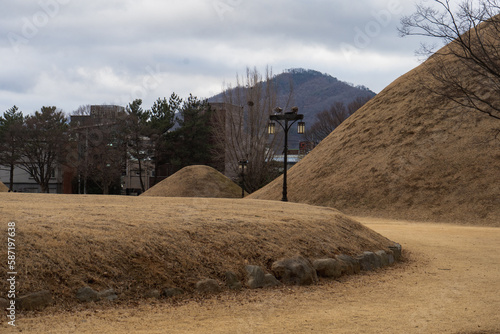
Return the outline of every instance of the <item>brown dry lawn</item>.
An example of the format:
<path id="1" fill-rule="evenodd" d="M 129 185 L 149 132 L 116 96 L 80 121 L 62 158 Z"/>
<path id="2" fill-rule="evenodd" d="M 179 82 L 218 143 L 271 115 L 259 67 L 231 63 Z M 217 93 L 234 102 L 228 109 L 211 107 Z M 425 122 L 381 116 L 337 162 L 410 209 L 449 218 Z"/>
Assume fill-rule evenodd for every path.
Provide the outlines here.
<path id="1" fill-rule="evenodd" d="M 245 264 L 258 265 L 269 269 L 272 263 L 282 258 L 292 257 L 298 254 L 310 259 L 333 257 L 337 254 L 357 255 L 365 251 L 387 250 L 394 242 L 342 214 L 337 210 L 300 204 L 238 199 L 102 196 L 2 193 L 0 197 L 0 224 L 6 228 L 9 221 L 16 222 L 17 233 L 16 238 L 16 271 L 20 273 L 17 287 L 20 295 L 49 289 L 54 296 L 58 306 L 70 308 L 76 306 L 75 291 L 87 285 L 98 291 L 111 288 L 116 289 L 121 301 L 135 301 L 151 290 L 177 287 L 193 293 L 197 281 L 209 278 L 219 280 L 223 285 L 226 271 L 234 271 L 243 281 Z M 0 296 L 5 297 L 3 291 L 7 291 L 7 281 L 0 281 Z M 7 247 L 0 248 L 0 258 L 7 259 Z M 7 245 L 7 233 L 0 235 L 0 244 Z M 7 261 L 0 261 L 0 272 L 6 272 Z"/>
<path id="2" fill-rule="evenodd" d="M 237 294 L 225 293 L 207 300 L 191 300 L 175 305 L 162 302 L 142 302 L 135 306 L 61 313 L 52 312 L 20 318 L 18 330 L 29 333 L 280 333 L 500 333 L 500 280 L 498 248 L 500 241 L 500 229 L 496 228 L 423 223 L 374 218 L 357 218 L 363 224 L 387 237 L 400 242 L 407 251 L 408 261 L 382 271 L 343 278 L 338 281 L 324 281 L 313 287 L 289 287 L 272 290 L 246 291 Z"/>

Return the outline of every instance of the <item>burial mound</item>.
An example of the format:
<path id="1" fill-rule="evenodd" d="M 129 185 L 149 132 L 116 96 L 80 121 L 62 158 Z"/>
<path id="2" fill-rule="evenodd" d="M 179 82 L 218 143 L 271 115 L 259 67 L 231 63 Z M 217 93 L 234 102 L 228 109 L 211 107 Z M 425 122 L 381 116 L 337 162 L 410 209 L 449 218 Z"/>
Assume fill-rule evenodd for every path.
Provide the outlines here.
<path id="1" fill-rule="evenodd" d="M 179 197 L 239 198 L 241 197 L 241 188 L 231 180 L 210 166 L 195 165 L 186 167 L 144 192 L 141 196 Z"/>
<path id="2" fill-rule="evenodd" d="M 468 109 L 441 95 L 432 93 L 433 88 L 443 83 L 436 81 L 435 73 L 447 62 L 465 81 L 469 80 L 480 95 L 484 90 L 484 85 L 478 84 L 473 72 L 451 56 L 440 52 L 413 70 L 396 80 L 338 127 L 288 173 L 288 197 L 290 201 L 333 207 L 350 214 L 412 219 L 441 221 L 500 226 L 500 121 L 482 113 Z M 282 176 L 247 198 L 277 200 L 281 199 L 282 181 Z M 499 105 L 498 96 L 491 95 L 492 103 Z"/>
<path id="3" fill-rule="evenodd" d="M 208 279 L 225 282 L 230 270 L 238 282 L 245 282 L 247 264 L 271 270 L 271 264 L 283 258 L 291 258 L 299 255 L 310 260 L 334 257 L 340 254 L 354 255 L 390 248 L 395 243 L 332 208 L 314 207 L 302 204 L 236 199 L 109 196 L 2 193 L 0 197 L 3 218 L 16 222 L 16 238 L 22 241 L 17 248 L 16 269 L 22 276 L 15 285 L 19 296 L 49 290 L 58 305 L 75 304 L 80 293 L 87 291 L 94 295 L 109 293 L 123 301 L 145 298 L 157 290 L 169 295 L 181 289 L 187 292 L 195 291 L 197 282 Z M 1 280 L 0 289 L 8 291 L 8 280 Z M 0 242 L 7 244 L 7 232 L 0 235 Z M 0 256 L 7 257 L 7 246 L 0 250 Z M 0 269 L 7 273 L 6 263 L 0 263 Z"/>

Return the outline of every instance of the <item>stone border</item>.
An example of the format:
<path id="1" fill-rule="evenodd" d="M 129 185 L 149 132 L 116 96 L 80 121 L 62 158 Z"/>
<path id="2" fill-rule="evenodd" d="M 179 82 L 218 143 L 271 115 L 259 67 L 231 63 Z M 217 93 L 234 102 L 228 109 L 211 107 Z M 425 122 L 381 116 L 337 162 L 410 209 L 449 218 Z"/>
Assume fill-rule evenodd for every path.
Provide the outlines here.
<path id="1" fill-rule="evenodd" d="M 333 258 L 322 258 L 311 261 L 301 256 L 280 260 L 273 263 L 271 267 L 271 273 L 266 273 L 262 267 L 253 265 L 245 265 L 246 277 L 245 287 L 251 289 L 274 287 L 284 284 L 301 286 L 313 284 L 318 281 L 318 277 L 335 279 L 345 275 L 357 274 L 361 271 L 370 271 L 392 265 L 402 259 L 402 246 L 396 243 L 387 250 L 381 250 L 374 252 L 366 251 L 356 257 L 342 254 L 337 255 Z M 26 295 L 16 299 L 16 307 L 21 310 L 41 310 L 53 304 L 52 292 L 44 290 Z M 105 290 L 98 292 L 85 285 L 76 292 L 75 297 L 80 302 L 114 301 L 119 298 L 116 292 L 112 289 Z M 222 292 L 223 284 L 215 279 L 205 279 L 195 283 L 196 291 L 200 294 L 212 294 Z M 144 293 L 144 298 L 172 298 L 183 294 L 186 292 L 178 287 L 166 288 L 162 291 L 156 290 L 151 290 Z M 226 287 L 233 290 L 242 290 L 243 285 L 235 272 L 226 272 Z M 0 297 L 0 309 L 6 309 L 9 303 L 6 299 Z"/>

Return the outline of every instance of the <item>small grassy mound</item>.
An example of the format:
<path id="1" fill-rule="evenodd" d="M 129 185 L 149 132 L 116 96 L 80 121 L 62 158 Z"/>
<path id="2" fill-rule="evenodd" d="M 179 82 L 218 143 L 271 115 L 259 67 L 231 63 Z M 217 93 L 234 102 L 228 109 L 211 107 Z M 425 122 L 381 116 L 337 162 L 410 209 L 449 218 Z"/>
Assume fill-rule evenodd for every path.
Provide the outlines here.
<path id="1" fill-rule="evenodd" d="M 2 182 L 0 180 L 0 192 L 8 192 L 9 188 Z"/>
<path id="2" fill-rule="evenodd" d="M 53 292 L 56 301 L 74 303 L 77 289 L 87 285 L 96 290 L 114 288 L 122 300 L 141 298 L 148 290 L 176 287 L 193 292 L 196 281 L 210 277 L 224 282 L 226 270 L 235 271 L 243 281 L 245 264 L 259 265 L 269 269 L 274 260 L 299 254 L 311 259 L 333 256 L 340 253 L 354 255 L 369 250 L 387 249 L 393 242 L 333 209 L 300 204 L 254 200 L 183 198 L 31 194 L 0 194 L 2 206 L 2 226 L 13 220 L 16 224 L 16 270 L 19 274 L 18 291 L 20 295 L 47 289 Z M 7 281 L 1 280 L 0 285 L 0 298 L 8 291 Z M 8 272 L 5 261 L 1 261 L 0 269 L 3 273 Z M 6 245 L 6 232 L 0 235 L 0 242 Z M 0 249 L 0 256 L 6 260 L 6 247 Z"/>
<path id="3" fill-rule="evenodd" d="M 237 198 L 241 197 L 241 188 L 231 180 L 210 166 L 195 165 L 186 167 L 144 192 L 141 196 L 178 197 L 195 197 L 218 198 Z"/>

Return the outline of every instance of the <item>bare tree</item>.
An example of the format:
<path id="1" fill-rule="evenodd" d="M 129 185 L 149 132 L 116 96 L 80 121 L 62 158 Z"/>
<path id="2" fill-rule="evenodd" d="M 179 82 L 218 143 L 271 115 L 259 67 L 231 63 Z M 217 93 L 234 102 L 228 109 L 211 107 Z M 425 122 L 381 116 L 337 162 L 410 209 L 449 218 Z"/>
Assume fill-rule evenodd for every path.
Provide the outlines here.
<path id="1" fill-rule="evenodd" d="M 65 162 L 68 166 L 76 169 L 78 174 L 78 191 L 81 191 L 80 182 L 83 181 L 83 193 L 86 194 L 89 188 L 89 183 L 94 184 L 105 194 L 109 194 L 110 190 L 113 185 L 119 185 L 121 176 L 124 169 L 127 149 L 126 142 L 126 137 L 128 133 L 126 124 L 127 116 L 124 111 L 114 107 L 105 113 L 101 111 L 96 107 L 96 112 L 91 113 L 91 106 L 80 106 L 72 115 L 71 130 L 72 139 L 67 148 L 73 151 L 69 156 L 74 158 L 69 159 Z M 106 105 L 102 105 L 100 109 L 105 109 Z"/>
<path id="2" fill-rule="evenodd" d="M 495 119 L 500 120 L 500 65 L 500 2 L 496 0 L 469 0 L 463 1 L 455 8 L 449 0 L 434 0 L 429 4 L 418 4 L 414 14 L 403 18 L 399 30 L 401 36 L 415 35 L 429 37 L 440 40 L 449 45 L 436 52 L 433 60 L 439 63 L 429 72 L 435 80 L 432 85 L 424 85 L 431 91 L 446 98 L 450 99 L 460 105 L 485 114 Z M 427 56 L 434 54 L 434 48 L 424 44 L 418 53 Z"/>
<path id="3" fill-rule="evenodd" d="M 76 109 L 72 114 L 73 115 L 82 116 L 86 116 L 91 114 L 91 105 L 82 105 Z"/>
<path id="4" fill-rule="evenodd" d="M 72 152 L 71 158 L 66 161 L 67 165 L 77 171 L 78 177 L 78 194 L 81 190 L 80 184 L 83 177 L 83 193 L 87 195 L 87 181 L 89 180 L 90 170 L 88 154 L 89 138 L 101 138 L 97 135 L 91 136 L 94 132 L 100 133 L 100 130 L 96 129 L 95 125 L 90 123 L 89 121 L 91 114 L 91 105 L 82 105 L 71 113 L 70 132 L 70 137 L 71 139 L 67 148 Z"/>
<path id="5" fill-rule="evenodd" d="M 125 168 L 127 147 L 126 139 L 123 133 L 123 127 L 115 126 L 101 126 L 98 130 L 87 133 L 89 137 L 87 142 L 89 143 L 86 154 L 86 166 L 89 170 L 89 176 L 101 189 L 105 195 L 110 193 L 111 186 L 115 185 L 119 185 L 121 176 Z"/>
<path id="6" fill-rule="evenodd" d="M 318 143 L 328 136 L 334 129 L 340 125 L 343 121 L 349 117 L 349 114 L 343 102 L 337 102 L 328 109 L 320 112 L 316 115 L 316 120 L 314 124 L 306 131 L 306 139 L 313 142 Z"/>
<path id="7" fill-rule="evenodd" d="M 347 106 L 347 112 L 351 115 L 366 104 L 366 103 L 372 99 L 372 97 L 370 96 L 364 96 L 360 97 L 359 97 L 350 102 Z"/>
<path id="8" fill-rule="evenodd" d="M 216 128 L 214 132 L 215 151 L 220 161 L 224 161 L 226 172 L 234 178 L 239 175 L 239 160 L 249 160 L 245 179 L 244 189 L 250 192 L 257 190 L 276 176 L 272 164 L 276 146 L 279 141 L 279 135 L 270 137 L 267 131 L 267 125 L 273 110 L 277 105 L 277 88 L 273 79 L 271 70 L 267 68 L 264 79 L 255 67 L 252 71 L 248 67 L 244 78 L 237 75 L 236 87 L 227 86 L 223 94 L 223 107 L 214 113 Z"/>
<path id="9" fill-rule="evenodd" d="M 56 107 L 42 107 L 40 112 L 36 111 L 34 115 L 31 115 L 26 118 L 21 135 L 24 142 L 21 151 L 20 167 L 30 174 L 41 187 L 42 192 L 49 192 L 49 183 L 55 172 L 56 166 L 62 162 L 64 158 L 64 149 L 67 142 L 67 120 L 63 112 L 56 109 Z"/>
<path id="10" fill-rule="evenodd" d="M 335 102 L 331 107 L 316 114 L 316 121 L 306 132 L 306 139 L 311 142 L 318 143 L 324 139 L 344 121 L 351 115 L 365 104 L 372 97 L 359 97 L 346 106 L 343 102 Z"/>

